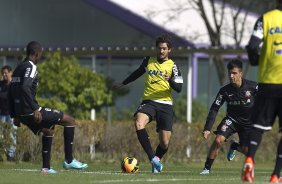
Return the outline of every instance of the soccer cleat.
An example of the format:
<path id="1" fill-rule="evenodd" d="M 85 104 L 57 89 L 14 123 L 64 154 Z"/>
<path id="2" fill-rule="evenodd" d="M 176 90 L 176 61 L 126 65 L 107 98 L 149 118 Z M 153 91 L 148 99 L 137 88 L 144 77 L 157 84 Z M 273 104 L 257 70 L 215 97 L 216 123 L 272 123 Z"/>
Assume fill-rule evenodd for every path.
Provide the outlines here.
<path id="1" fill-rule="evenodd" d="M 270 179 L 269 182 L 270 183 L 282 183 L 282 177 L 278 178 L 278 176 L 274 174 L 273 174 Z"/>
<path id="2" fill-rule="evenodd" d="M 154 167 L 154 169 L 155 167 L 157 171 L 160 172 L 162 171 L 163 167 L 163 166 L 160 161 L 159 157 L 155 156 L 151 161 L 151 162 Z"/>
<path id="3" fill-rule="evenodd" d="M 153 164 L 152 165 L 152 173 L 156 174 L 160 172 L 155 168 Z"/>
<path id="4" fill-rule="evenodd" d="M 210 174 L 210 170 L 209 170 L 205 168 L 204 168 L 200 174 L 203 175 L 209 175 Z"/>
<path id="5" fill-rule="evenodd" d="M 57 171 L 51 168 L 50 169 L 46 168 L 42 168 L 41 171 L 41 173 L 46 174 L 56 174 L 57 172 Z"/>
<path id="6" fill-rule="evenodd" d="M 251 157 L 247 157 L 244 164 L 242 173 L 241 178 L 243 182 L 247 182 L 252 183 L 254 180 L 254 163 L 252 158 Z"/>
<path id="7" fill-rule="evenodd" d="M 78 161 L 75 159 L 73 159 L 71 163 L 68 164 L 65 160 L 63 166 L 65 169 L 77 169 L 79 170 L 87 168 L 89 166 L 85 163 L 82 163 Z"/>
<path id="8" fill-rule="evenodd" d="M 231 142 L 229 150 L 227 154 L 227 160 L 230 161 L 231 161 L 235 158 L 236 150 L 233 150 L 232 148 L 232 144 L 236 142 L 232 140 L 231 139 L 230 144 Z"/>

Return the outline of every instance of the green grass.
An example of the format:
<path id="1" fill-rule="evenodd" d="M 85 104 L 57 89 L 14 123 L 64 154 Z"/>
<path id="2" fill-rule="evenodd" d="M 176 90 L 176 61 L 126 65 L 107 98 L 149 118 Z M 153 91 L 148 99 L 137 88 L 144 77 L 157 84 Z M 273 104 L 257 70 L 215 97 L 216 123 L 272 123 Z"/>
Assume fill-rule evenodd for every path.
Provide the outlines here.
<path id="1" fill-rule="evenodd" d="M 82 171 L 67 171 L 63 169 L 61 163 L 53 164 L 54 168 L 60 172 L 55 175 L 51 175 L 41 174 L 39 171 L 40 167 L 40 163 L 14 163 L 2 162 L 0 165 L 0 177 L 1 175 L 0 184 L 7 184 L 53 184 L 101 184 L 105 183 L 112 184 L 125 184 L 129 183 L 140 184 L 156 183 L 173 184 L 185 184 L 189 183 L 202 184 L 213 184 L 224 183 L 233 184 L 241 183 L 240 177 L 242 164 L 238 163 L 225 162 L 223 163 L 215 163 L 211 174 L 207 176 L 199 175 L 199 173 L 203 167 L 203 163 L 196 163 L 190 164 L 186 163 L 178 164 L 166 164 L 162 173 L 154 175 L 150 172 L 151 169 L 149 163 L 140 163 L 140 171 L 136 174 L 125 174 L 121 172 L 119 164 L 114 164 L 95 162 L 89 164 L 89 168 Z M 265 165 L 260 165 L 256 165 L 255 183 L 267 183 L 273 168 L 271 164 Z"/>

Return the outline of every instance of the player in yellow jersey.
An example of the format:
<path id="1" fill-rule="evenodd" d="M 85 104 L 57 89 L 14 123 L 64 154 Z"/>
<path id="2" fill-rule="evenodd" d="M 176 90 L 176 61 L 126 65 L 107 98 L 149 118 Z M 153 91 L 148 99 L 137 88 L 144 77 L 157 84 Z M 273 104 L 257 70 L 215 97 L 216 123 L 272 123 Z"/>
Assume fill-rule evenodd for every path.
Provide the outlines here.
<path id="1" fill-rule="evenodd" d="M 242 174 L 242 180 L 248 182 L 252 183 L 254 179 L 254 157 L 262 138 L 263 132 L 272 129 L 276 116 L 279 116 L 279 131 L 282 132 L 282 0 L 277 0 L 277 8 L 266 13 L 258 19 L 255 25 L 254 31 L 246 48 L 248 53 L 249 59 L 252 65 L 259 65 L 258 80 L 258 93 L 255 100 L 253 115 L 251 119 L 254 128 L 250 135 L 249 147 Z M 277 149 L 277 155 L 275 167 L 270 179 L 270 183 L 275 183 L 282 182 L 282 178 L 280 176 L 282 165 L 282 140 L 280 137 L 280 142 Z M 259 48 L 262 42 L 262 49 Z"/>
<path id="2" fill-rule="evenodd" d="M 119 88 L 135 80 L 144 74 L 145 74 L 145 83 L 144 94 L 142 100 L 143 100 L 134 115 L 136 132 L 139 141 L 147 155 L 152 165 L 152 173 L 160 173 L 163 167 L 160 160 L 163 156 L 167 152 L 171 136 L 173 120 L 174 115 L 172 105 L 173 105 L 172 94 L 172 89 L 178 92 L 180 92 L 182 88 L 183 80 L 181 73 L 177 65 L 169 57 L 169 53 L 171 52 L 172 44 L 170 37 L 167 34 L 156 38 L 157 57 L 145 57 L 141 65 L 121 83 L 114 84 L 112 88 Z M 153 151 L 145 126 L 153 120 L 156 120 L 157 125 L 156 126 L 159 137 L 159 144 L 156 149 L 156 152 Z"/>

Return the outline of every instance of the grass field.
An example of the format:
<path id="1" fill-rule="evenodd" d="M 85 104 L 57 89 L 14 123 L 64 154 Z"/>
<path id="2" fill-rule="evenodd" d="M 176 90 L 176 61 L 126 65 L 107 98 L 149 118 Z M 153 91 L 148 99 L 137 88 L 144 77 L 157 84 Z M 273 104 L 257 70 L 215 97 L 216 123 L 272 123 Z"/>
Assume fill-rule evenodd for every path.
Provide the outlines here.
<path id="1" fill-rule="evenodd" d="M 183 164 L 166 164 L 162 173 L 154 175 L 150 172 L 149 164 L 145 163 L 140 163 L 140 171 L 136 174 L 125 174 L 121 172 L 120 167 L 118 163 L 114 164 L 96 163 L 90 163 L 88 169 L 81 171 L 71 171 L 63 169 L 60 162 L 52 166 L 60 172 L 55 175 L 44 175 L 39 172 L 40 164 L 38 163 L 12 163 L 4 162 L 0 164 L 0 177 L 1 175 L 0 183 L 3 184 L 54 184 L 102 184 L 106 183 L 111 184 L 117 184 L 121 183 L 125 184 L 129 183 L 140 184 L 148 183 L 181 184 L 193 183 L 202 184 L 212 184 L 225 183 L 232 184 L 241 183 L 240 177 L 242 164 L 238 163 L 230 163 L 228 162 L 219 164 L 215 163 L 212 173 L 207 176 L 198 175 L 203 166 L 203 163 Z M 272 170 L 272 165 L 260 165 L 256 164 L 255 183 L 267 183 Z"/>

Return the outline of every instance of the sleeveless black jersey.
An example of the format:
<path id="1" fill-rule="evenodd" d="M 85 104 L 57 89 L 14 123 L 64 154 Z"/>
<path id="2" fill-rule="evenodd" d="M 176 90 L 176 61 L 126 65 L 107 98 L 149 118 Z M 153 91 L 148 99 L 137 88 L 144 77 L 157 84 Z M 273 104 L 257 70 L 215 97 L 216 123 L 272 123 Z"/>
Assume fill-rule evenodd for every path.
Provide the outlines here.
<path id="1" fill-rule="evenodd" d="M 257 90 L 257 84 L 256 82 L 243 79 L 241 88 L 237 88 L 231 84 L 226 85 L 220 89 L 215 100 L 211 106 L 206 122 L 204 130 L 211 130 L 212 127 L 215 121 L 217 113 L 220 108 L 226 101 L 227 105 L 227 116 L 232 119 L 234 120 L 234 122 L 244 126 L 248 126 L 252 123 L 250 121 L 252 110 L 253 110 L 254 100 Z"/>
<path id="2" fill-rule="evenodd" d="M 9 99 L 11 116 L 15 116 L 32 114 L 34 111 L 39 109 L 40 107 L 37 102 L 36 99 L 36 90 L 38 83 L 38 77 L 37 66 L 32 62 L 34 61 L 26 60 L 22 62 L 16 67 L 16 68 L 13 73 L 8 95 Z"/>

